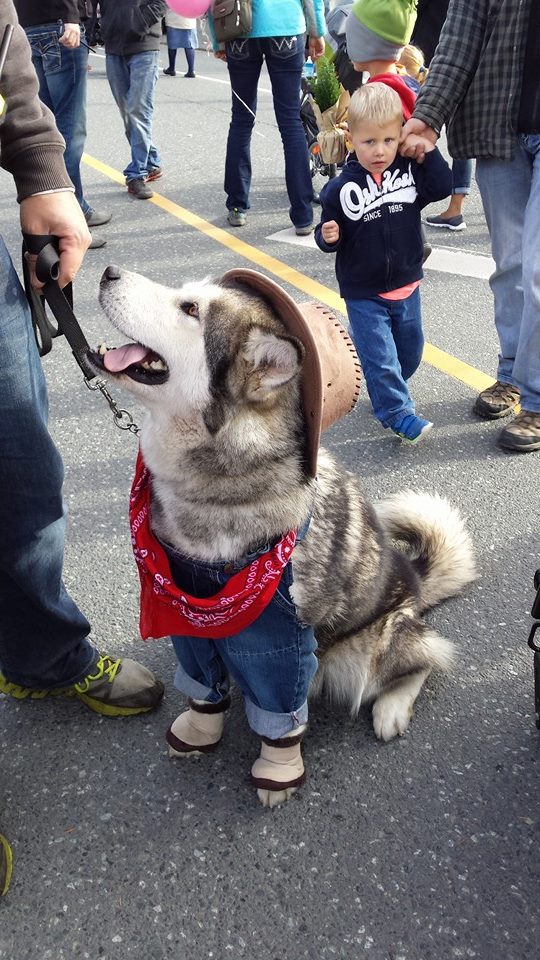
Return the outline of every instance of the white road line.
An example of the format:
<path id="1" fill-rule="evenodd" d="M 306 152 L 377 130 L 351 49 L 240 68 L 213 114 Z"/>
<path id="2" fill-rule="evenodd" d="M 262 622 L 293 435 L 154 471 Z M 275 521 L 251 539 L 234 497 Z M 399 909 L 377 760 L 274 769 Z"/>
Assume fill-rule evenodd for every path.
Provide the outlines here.
<path id="1" fill-rule="evenodd" d="M 440 248 L 435 247 L 425 265 L 424 269 L 482 279 L 488 279 L 496 267 L 491 257 L 480 254 L 472 254 L 457 248 L 444 247 Z M 292 227 L 270 234 L 266 239 L 278 242 L 283 242 L 317 250 L 313 235 L 305 237 L 297 237 Z"/>

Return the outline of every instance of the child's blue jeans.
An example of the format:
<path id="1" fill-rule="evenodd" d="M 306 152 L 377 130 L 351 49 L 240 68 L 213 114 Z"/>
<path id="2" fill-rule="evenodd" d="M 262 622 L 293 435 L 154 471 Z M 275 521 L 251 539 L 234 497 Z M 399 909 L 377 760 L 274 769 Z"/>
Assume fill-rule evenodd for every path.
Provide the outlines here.
<path id="1" fill-rule="evenodd" d="M 405 415 L 415 413 L 415 406 L 409 391 L 407 382 L 417 369 L 421 361 L 424 342 L 421 315 L 420 295 L 418 287 L 407 299 L 392 301 L 376 295 L 365 299 L 346 301 L 352 336 L 359 356 L 368 392 L 375 416 L 385 428 L 392 428 Z"/>
<path id="2" fill-rule="evenodd" d="M 316 644 L 313 628 L 300 622 L 289 592 L 293 579 L 292 560 L 285 569 L 274 598 L 255 622 L 239 634 L 217 640 L 184 636 L 171 636 L 178 662 L 174 685 L 186 696 L 215 703 L 221 701 L 228 694 L 231 676 L 243 692 L 248 724 L 258 735 L 278 739 L 308 720 L 307 696 L 310 683 L 317 669 Z M 199 563 L 178 555 L 166 544 L 172 574 L 176 584 L 198 598 L 211 596 L 220 590 L 234 572 L 253 561 L 257 553 L 244 558 L 237 564 L 225 563 Z"/>

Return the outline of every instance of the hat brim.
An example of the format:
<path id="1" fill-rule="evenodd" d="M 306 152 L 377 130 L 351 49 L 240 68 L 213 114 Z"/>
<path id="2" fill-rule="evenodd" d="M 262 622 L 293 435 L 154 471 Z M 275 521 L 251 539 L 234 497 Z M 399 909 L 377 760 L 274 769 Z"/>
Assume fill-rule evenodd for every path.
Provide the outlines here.
<path id="1" fill-rule="evenodd" d="M 289 334 L 297 338 L 304 345 L 305 355 L 302 368 L 301 389 L 302 406 L 306 423 L 306 445 L 307 467 L 310 476 L 315 477 L 317 473 L 317 459 L 321 432 L 353 408 L 358 398 L 360 387 L 360 367 L 354 346 L 346 331 L 329 310 L 317 303 L 297 304 L 281 286 L 261 273 L 248 269 L 235 269 L 224 274 L 220 281 L 230 285 L 236 283 L 246 286 L 263 296 L 273 308 Z"/>

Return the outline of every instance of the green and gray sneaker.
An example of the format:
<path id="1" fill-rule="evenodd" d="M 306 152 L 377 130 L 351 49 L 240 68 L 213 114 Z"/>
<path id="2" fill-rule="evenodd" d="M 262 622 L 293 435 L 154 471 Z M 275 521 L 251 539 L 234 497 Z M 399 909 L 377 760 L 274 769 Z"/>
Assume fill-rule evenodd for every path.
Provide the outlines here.
<path id="1" fill-rule="evenodd" d="M 10 884 L 12 873 L 12 853 L 11 848 L 6 838 L 0 834 L 0 897 L 6 894 Z"/>
<path id="2" fill-rule="evenodd" d="M 21 686 L 11 682 L 0 673 L 0 692 L 18 699 L 40 699 L 53 696 L 76 697 L 92 710 L 106 716 L 130 716 L 148 712 L 155 708 L 163 697 L 164 685 L 146 667 L 131 659 L 114 659 L 105 654 L 100 656 L 92 673 L 74 685 L 65 688 L 35 689 Z"/>
<path id="3" fill-rule="evenodd" d="M 247 217 L 245 211 L 237 208 L 233 208 L 228 211 L 227 220 L 230 225 L 234 227 L 241 227 L 245 225 Z"/>

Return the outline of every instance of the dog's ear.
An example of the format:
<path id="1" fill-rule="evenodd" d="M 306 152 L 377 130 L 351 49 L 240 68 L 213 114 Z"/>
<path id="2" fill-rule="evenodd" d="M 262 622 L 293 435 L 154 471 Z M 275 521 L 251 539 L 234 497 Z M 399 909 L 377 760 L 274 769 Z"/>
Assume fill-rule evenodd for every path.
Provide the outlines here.
<path id="1" fill-rule="evenodd" d="M 264 401 L 270 394 L 292 380 L 300 372 L 304 356 L 304 348 L 300 341 L 292 337 L 275 335 L 271 332 L 255 326 L 250 333 L 244 349 L 244 358 L 248 366 L 248 376 L 246 388 L 246 400 L 257 402 Z"/>

